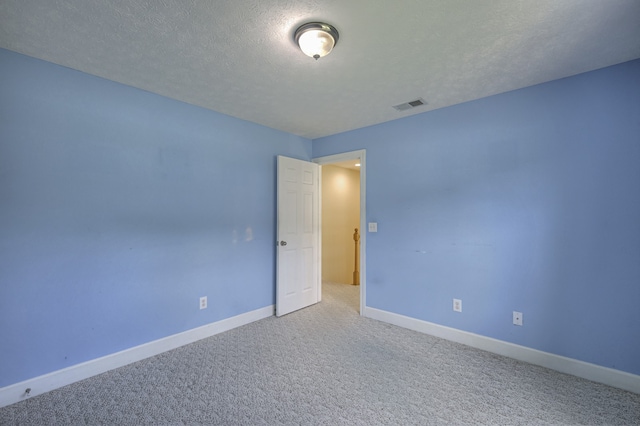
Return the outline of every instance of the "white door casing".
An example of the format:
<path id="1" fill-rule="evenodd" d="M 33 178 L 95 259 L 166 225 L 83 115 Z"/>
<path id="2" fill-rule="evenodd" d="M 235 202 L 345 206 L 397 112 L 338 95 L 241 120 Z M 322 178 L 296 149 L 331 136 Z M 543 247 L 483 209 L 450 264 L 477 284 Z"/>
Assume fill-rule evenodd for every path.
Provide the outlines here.
<path id="1" fill-rule="evenodd" d="M 320 167 L 313 163 L 281 156 L 278 156 L 277 199 L 277 271 L 276 294 L 276 315 L 280 316 L 319 302 L 320 278 L 320 226 L 319 222 L 320 182 Z"/>

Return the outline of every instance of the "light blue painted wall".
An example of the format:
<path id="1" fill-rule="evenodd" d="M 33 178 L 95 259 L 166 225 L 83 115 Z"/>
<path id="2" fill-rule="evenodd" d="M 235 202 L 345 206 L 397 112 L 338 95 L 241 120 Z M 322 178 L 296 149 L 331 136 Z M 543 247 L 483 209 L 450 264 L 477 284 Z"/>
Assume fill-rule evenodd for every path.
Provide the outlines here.
<path id="1" fill-rule="evenodd" d="M 313 141 L 313 157 L 361 149 L 367 149 L 367 221 L 378 221 L 378 233 L 367 235 L 367 305 L 372 307 L 640 375 L 640 60 L 588 73 Z M 524 312 L 524 327 L 512 326 L 513 310 Z M 463 299 L 463 313 L 452 312 L 452 298 Z"/>
<path id="2" fill-rule="evenodd" d="M 276 154 L 310 160 L 311 141 L 0 49 L 0 387 L 275 303 L 275 176 Z M 198 299 L 207 294 L 210 308 L 198 310 Z"/>

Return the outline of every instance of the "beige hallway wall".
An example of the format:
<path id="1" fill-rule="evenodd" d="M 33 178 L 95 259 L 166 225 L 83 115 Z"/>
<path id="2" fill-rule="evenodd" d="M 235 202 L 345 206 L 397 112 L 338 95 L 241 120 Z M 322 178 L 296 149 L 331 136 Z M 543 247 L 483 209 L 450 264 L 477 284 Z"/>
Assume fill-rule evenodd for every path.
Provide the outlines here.
<path id="1" fill-rule="evenodd" d="M 327 281 L 351 284 L 354 270 L 354 242 L 353 237 L 354 229 L 359 227 L 360 209 L 359 203 L 360 199 L 360 172 L 349 169 L 325 164 L 322 168 L 322 280 Z"/>

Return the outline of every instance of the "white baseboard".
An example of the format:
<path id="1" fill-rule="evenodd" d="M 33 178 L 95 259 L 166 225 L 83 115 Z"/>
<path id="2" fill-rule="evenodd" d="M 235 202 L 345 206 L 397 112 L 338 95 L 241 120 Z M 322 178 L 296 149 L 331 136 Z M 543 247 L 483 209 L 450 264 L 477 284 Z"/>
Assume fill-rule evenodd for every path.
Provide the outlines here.
<path id="1" fill-rule="evenodd" d="M 363 311 L 363 315 L 370 318 L 466 345 L 490 352 L 544 367 L 636 393 L 640 394 L 640 376 L 625 372 L 553 354 L 468 332 L 409 317 L 370 307 L 366 307 Z"/>
<path id="2" fill-rule="evenodd" d="M 105 372 L 179 347 L 274 315 L 274 306 L 272 305 L 173 335 L 141 345 L 53 372 L 4 387 L 0 389 L 0 408 L 20 401 Z M 28 394 L 24 391 L 29 388 L 32 391 Z"/>

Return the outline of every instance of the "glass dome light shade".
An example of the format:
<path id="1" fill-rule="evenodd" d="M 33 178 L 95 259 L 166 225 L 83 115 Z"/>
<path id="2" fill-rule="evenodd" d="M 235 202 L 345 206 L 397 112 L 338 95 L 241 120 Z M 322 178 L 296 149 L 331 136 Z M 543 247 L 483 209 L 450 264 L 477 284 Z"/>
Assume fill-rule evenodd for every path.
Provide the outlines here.
<path id="1" fill-rule="evenodd" d="M 302 34 L 298 40 L 299 45 L 302 51 L 308 56 L 316 58 L 323 57 L 330 53 L 335 43 L 334 39 L 327 33 L 320 30 L 311 30 Z"/>

